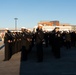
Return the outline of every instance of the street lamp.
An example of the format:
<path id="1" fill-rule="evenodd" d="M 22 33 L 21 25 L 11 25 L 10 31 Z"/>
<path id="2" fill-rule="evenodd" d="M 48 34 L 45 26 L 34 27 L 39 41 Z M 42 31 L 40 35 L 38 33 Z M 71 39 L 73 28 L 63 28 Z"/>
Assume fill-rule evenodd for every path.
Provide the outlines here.
<path id="1" fill-rule="evenodd" d="M 18 18 L 14 18 L 15 20 L 15 30 L 17 30 L 17 22 Z"/>

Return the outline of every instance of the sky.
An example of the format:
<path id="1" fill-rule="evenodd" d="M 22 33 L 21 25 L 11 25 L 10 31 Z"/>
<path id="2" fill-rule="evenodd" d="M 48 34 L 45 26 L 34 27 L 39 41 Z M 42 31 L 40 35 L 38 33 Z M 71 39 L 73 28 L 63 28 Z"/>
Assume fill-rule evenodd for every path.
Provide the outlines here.
<path id="1" fill-rule="evenodd" d="M 61 22 L 59 23 L 66 23 L 74 25 L 76 25 L 76 0 L 0 0 L 0 28 L 15 28 L 15 19 L 13 18 L 18 18 L 17 23 L 17 28 L 25 27 L 28 28 L 32 28 L 38 24 L 38 22 L 43 21 L 52 21 L 57 20 Z"/>

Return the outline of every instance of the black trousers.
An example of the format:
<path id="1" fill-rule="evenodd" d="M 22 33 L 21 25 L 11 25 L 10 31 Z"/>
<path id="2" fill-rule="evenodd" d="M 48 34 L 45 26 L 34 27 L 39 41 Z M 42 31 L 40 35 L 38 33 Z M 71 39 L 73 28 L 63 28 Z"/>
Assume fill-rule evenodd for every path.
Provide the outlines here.
<path id="1" fill-rule="evenodd" d="M 22 46 L 21 53 L 21 61 L 26 61 L 27 59 L 28 51 L 27 51 L 25 46 Z"/>
<path id="2" fill-rule="evenodd" d="M 60 58 L 60 47 L 56 46 L 57 47 L 53 46 L 52 48 L 54 56 L 56 57 L 54 58 Z"/>
<path id="3" fill-rule="evenodd" d="M 36 46 L 37 50 L 37 60 L 39 61 L 43 61 L 43 50 L 42 43 L 38 43 Z"/>
<path id="4" fill-rule="evenodd" d="M 66 48 L 69 49 L 71 48 L 71 42 L 70 41 L 66 41 Z"/>
<path id="5" fill-rule="evenodd" d="M 11 58 L 12 54 L 12 43 L 5 43 L 5 56 L 4 61 L 7 61 Z"/>
<path id="6" fill-rule="evenodd" d="M 13 53 L 11 52 L 13 51 L 12 48 L 12 43 L 9 43 L 9 58 L 11 58 Z"/>

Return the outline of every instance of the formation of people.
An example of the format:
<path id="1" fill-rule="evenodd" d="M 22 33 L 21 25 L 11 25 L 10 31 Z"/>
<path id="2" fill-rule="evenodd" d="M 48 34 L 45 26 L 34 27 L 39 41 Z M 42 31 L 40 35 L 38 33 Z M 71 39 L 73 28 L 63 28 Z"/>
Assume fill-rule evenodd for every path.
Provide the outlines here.
<path id="1" fill-rule="evenodd" d="M 60 51 L 61 47 L 65 46 L 67 50 L 68 48 L 69 50 L 72 46 L 75 47 L 76 43 L 76 34 L 74 30 L 73 32 L 69 31 L 70 32 L 65 31 L 61 32 L 63 31 L 59 31 L 59 27 L 56 27 L 53 31 L 47 32 L 49 31 L 43 31 L 42 29 L 42 25 L 39 25 L 38 28 L 37 28 L 35 33 L 30 31 L 30 30 L 25 28 L 21 28 L 21 31 L 19 32 L 12 32 L 7 29 L 5 31 L 4 44 L 5 42 L 5 56 L 4 61 L 5 61 L 9 60 L 12 56 L 14 54 L 21 51 L 21 61 L 26 61 L 28 59 L 28 55 L 32 50 L 33 47 L 36 46 L 36 50 L 37 60 L 38 62 L 42 62 L 43 60 L 43 43 L 45 43 L 45 47 L 51 46 L 51 50 L 53 54 L 55 57 L 56 58 L 60 58 L 61 56 L 61 55 Z"/>

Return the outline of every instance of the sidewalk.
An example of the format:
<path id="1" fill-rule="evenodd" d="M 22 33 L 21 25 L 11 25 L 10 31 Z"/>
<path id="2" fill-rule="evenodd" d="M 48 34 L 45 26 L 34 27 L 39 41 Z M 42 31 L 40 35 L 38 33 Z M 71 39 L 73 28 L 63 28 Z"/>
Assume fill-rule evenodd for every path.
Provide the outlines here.
<path id="1" fill-rule="evenodd" d="M 36 49 L 34 48 L 30 54 L 29 53 L 28 60 L 26 62 L 22 62 L 20 61 L 21 53 L 21 52 L 18 53 L 12 56 L 12 58 L 8 61 L 3 61 L 4 57 L 4 49 L 0 51 L 0 75 L 76 75 L 76 48 L 71 48 L 73 49 L 68 50 L 64 48 L 61 49 L 61 58 L 59 59 L 55 59 L 52 53 L 51 54 L 51 49 L 50 47 L 48 48 L 44 48 L 44 58 L 43 62 L 39 63 L 37 62 L 36 55 Z"/>

